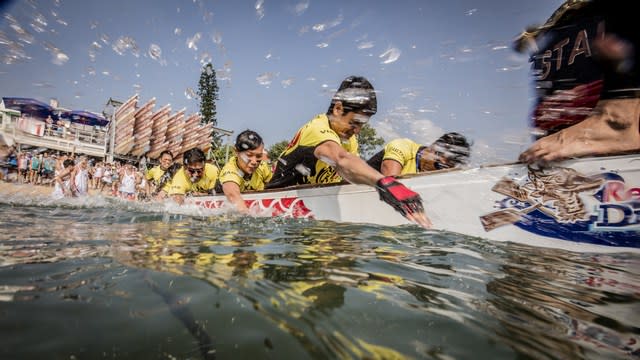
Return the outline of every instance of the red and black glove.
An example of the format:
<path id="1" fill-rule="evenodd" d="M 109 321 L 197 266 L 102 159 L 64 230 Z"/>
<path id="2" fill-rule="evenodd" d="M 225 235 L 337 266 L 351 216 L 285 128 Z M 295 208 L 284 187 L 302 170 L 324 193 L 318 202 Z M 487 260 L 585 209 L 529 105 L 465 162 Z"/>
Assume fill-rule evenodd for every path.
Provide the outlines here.
<path id="1" fill-rule="evenodd" d="M 409 214 L 413 214 L 419 212 L 424 212 L 424 209 L 421 198 L 419 194 L 411 190 L 396 180 L 394 177 L 389 176 L 381 179 L 376 183 L 376 188 L 380 196 L 380 199 L 393 207 L 397 211 L 401 213 L 405 217 Z"/>

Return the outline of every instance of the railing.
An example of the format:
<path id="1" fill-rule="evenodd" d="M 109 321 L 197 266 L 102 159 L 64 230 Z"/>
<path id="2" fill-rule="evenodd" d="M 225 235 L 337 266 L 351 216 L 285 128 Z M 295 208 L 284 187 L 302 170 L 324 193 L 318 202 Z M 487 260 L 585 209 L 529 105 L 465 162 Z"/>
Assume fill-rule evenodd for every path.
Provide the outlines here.
<path id="1" fill-rule="evenodd" d="M 104 158 L 106 154 L 107 132 L 90 126 L 78 124 L 73 124 L 66 126 L 53 124 L 45 127 L 44 134 L 40 136 L 19 129 L 16 122 L 12 121 L 8 123 L 4 122 L 0 127 L 0 130 L 13 138 L 15 143 L 38 147 L 42 147 L 60 151 L 71 152 Z"/>

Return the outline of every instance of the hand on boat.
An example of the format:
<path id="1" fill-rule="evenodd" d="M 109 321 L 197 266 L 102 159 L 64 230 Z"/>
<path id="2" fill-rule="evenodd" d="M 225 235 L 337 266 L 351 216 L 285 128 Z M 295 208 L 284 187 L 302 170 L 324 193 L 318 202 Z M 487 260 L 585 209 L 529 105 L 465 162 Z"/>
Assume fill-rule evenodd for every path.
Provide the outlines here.
<path id="1" fill-rule="evenodd" d="M 381 178 L 376 184 L 376 188 L 380 196 L 380 199 L 390 205 L 408 219 L 425 228 L 429 228 L 433 225 L 424 212 L 422 200 L 419 194 L 411 190 L 399 182 L 392 176 Z"/>

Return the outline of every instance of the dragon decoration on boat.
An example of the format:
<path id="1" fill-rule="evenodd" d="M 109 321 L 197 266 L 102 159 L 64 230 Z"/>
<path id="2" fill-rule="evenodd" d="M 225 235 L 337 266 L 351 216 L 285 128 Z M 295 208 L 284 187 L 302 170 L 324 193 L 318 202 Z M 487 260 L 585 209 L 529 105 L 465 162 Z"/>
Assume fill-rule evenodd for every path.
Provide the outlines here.
<path id="1" fill-rule="evenodd" d="M 628 186 L 623 177 L 613 172 L 609 172 L 588 176 L 570 168 L 557 167 L 549 169 L 535 169 L 530 167 L 526 178 L 519 182 L 511 178 L 504 177 L 493 186 L 492 191 L 507 196 L 496 204 L 498 210 L 479 217 L 485 231 L 490 231 L 506 225 L 514 225 L 526 231 L 544 236 L 579 242 L 598 244 L 637 247 L 640 236 L 640 188 Z"/>

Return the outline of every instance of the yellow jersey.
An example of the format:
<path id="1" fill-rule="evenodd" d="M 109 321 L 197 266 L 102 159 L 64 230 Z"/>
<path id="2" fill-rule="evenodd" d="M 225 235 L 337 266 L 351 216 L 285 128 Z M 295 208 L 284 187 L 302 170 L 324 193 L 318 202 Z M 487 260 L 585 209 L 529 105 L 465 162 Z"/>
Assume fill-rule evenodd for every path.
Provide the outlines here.
<path id="1" fill-rule="evenodd" d="M 215 188 L 215 184 L 218 178 L 219 169 L 213 164 L 205 163 L 203 174 L 199 181 L 194 184 L 186 173 L 185 167 L 183 166 L 179 169 L 173 177 L 170 182 L 167 183 L 163 189 L 169 195 L 184 195 L 190 192 L 200 192 L 205 193 L 210 192 Z"/>
<path id="2" fill-rule="evenodd" d="M 224 166 L 220 172 L 219 179 L 219 186 L 216 186 L 216 192 L 222 192 L 222 184 L 229 182 L 235 183 L 240 187 L 240 192 L 251 191 L 257 191 L 265 189 L 265 184 L 269 182 L 273 175 L 269 166 L 266 162 L 262 161 L 251 176 L 246 176 L 237 164 L 237 157 L 233 156 Z"/>
<path id="3" fill-rule="evenodd" d="M 337 174 L 334 167 L 315 157 L 314 151 L 317 146 L 327 141 L 332 141 L 340 145 L 348 152 L 358 156 L 358 144 L 355 136 L 350 137 L 347 141 L 342 141 L 337 133 L 331 129 L 327 114 L 320 114 L 300 128 L 287 147 L 277 160 L 276 167 L 271 181 L 267 184 L 267 188 L 276 188 L 300 184 L 338 183 L 343 179 Z"/>
<path id="4" fill-rule="evenodd" d="M 145 179 L 148 181 L 153 181 L 153 183 L 157 184 L 162 176 L 163 174 L 164 176 L 165 171 L 160 168 L 160 166 L 155 166 L 147 171 L 145 175 Z"/>
<path id="5" fill-rule="evenodd" d="M 407 138 L 398 138 L 400 139 L 395 139 L 386 144 L 383 150 L 371 158 L 368 162 L 370 166 L 374 167 L 377 171 L 381 171 L 382 160 L 393 160 L 398 162 L 402 167 L 400 175 L 413 174 L 418 173 L 419 164 L 418 163 L 418 154 L 424 147 Z"/>

